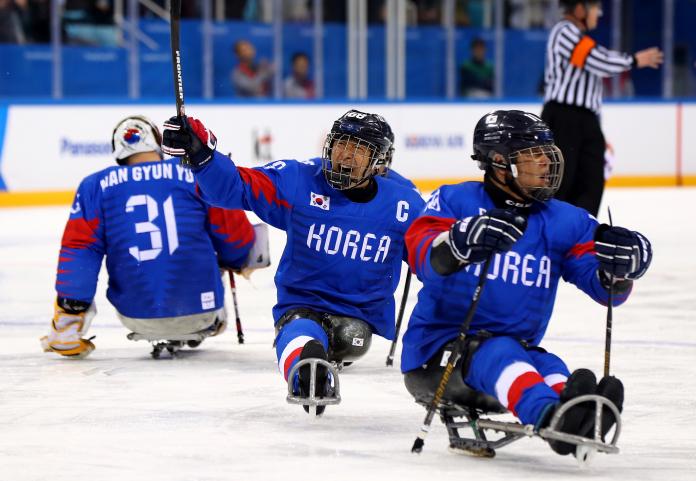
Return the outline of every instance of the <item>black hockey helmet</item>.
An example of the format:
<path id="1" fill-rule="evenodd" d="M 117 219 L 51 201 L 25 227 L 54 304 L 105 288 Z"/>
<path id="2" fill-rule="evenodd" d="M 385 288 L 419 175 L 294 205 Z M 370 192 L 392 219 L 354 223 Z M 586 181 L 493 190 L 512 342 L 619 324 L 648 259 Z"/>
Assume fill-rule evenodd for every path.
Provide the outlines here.
<path id="1" fill-rule="evenodd" d="M 331 186 L 339 190 L 351 189 L 375 174 L 378 168 L 387 165 L 391 160 L 391 156 L 394 136 L 390 126 L 380 115 L 350 110 L 333 123 L 332 128 L 325 141 L 322 158 L 322 168 L 327 181 Z M 336 159 L 332 159 L 332 153 L 337 146 L 341 147 L 343 155 Z M 359 161 L 367 156 L 367 163 Z"/>
<path id="2" fill-rule="evenodd" d="M 384 162 L 380 164 L 379 162 L 377 165 L 377 174 L 382 176 L 386 176 L 391 166 L 393 159 L 394 147 L 394 143 L 395 139 L 394 134 L 389 124 L 385 120 L 386 130 L 386 134 L 392 145 L 388 151 L 385 158 Z"/>
<path id="3" fill-rule="evenodd" d="M 544 201 L 552 198 L 560 186 L 563 174 L 563 156 L 554 143 L 553 133 L 546 123 L 534 114 L 517 110 L 499 110 L 484 115 L 478 122 L 474 130 L 473 149 L 474 153 L 473 158 L 487 175 L 493 175 L 492 169 L 500 169 L 505 171 L 505 185 L 526 199 Z"/>

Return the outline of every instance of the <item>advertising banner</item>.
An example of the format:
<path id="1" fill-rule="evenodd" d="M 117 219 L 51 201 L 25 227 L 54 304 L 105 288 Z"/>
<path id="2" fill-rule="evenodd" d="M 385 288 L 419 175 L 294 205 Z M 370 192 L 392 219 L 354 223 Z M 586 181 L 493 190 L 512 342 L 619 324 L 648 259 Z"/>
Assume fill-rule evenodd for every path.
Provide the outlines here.
<path id="1" fill-rule="evenodd" d="M 418 183 L 431 185 L 480 177 L 481 173 L 471 159 L 473 127 L 480 117 L 495 109 L 518 109 L 539 113 L 541 104 L 500 104 L 488 103 L 444 104 L 409 103 L 405 104 L 273 104 L 187 105 L 187 113 L 202 120 L 219 138 L 218 150 L 231 156 L 240 166 L 257 166 L 276 159 L 320 157 L 324 140 L 334 121 L 350 108 L 379 113 L 391 124 L 396 136 L 394 168 Z M 70 191 L 75 189 L 82 178 L 96 171 L 115 164 L 111 154 L 111 131 L 122 117 L 134 114 L 146 115 L 159 125 L 175 112 L 173 105 L 60 105 L 24 105 L 7 107 L 4 138 L 0 153 L 0 188 L 12 192 Z M 604 107 L 602 122 L 609 148 L 607 172 L 611 179 L 646 177 L 667 178 L 696 175 L 696 139 L 679 134 L 696 130 L 696 105 L 658 104 L 609 104 Z"/>

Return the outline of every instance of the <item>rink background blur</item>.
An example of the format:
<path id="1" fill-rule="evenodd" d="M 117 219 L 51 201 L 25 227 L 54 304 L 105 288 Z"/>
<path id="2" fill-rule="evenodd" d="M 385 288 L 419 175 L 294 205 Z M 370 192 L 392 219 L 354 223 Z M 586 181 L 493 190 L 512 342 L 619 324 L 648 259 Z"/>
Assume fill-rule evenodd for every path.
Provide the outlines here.
<path id="1" fill-rule="evenodd" d="M 370 479 L 420 480 L 467 476 L 478 480 L 511 479 L 603 479 L 686 480 L 694 476 L 696 389 L 692 368 L 696 360 L 696 332 L 693 327 L 696 310 L 696 258 L 690 254 L 696 229 L 689 207 L 696 202 L 695 189 L 609 189 L 599 219 L 606 222 L 606 206 L 610 204 L 615 224 L 638 229 L 652 240 L 655 252 L 652 268 L 637 284 L 627 304 L 615 310 L 611 369 L 626 385 L 624 428 L 618 456 L 598 456 L 588 471 L 580 471 L 572 457 L 557 457 L 540 439 L 524 439 L 499 450 L 495 460 L 483 460 L 447 453 L 446 432 L 437 418 L 421 456 L 409 452 L 425 411 L 413 402 L 404 387 L 398 369 L 384 367 L 389 342 L 375 336 L 369 355 L 341 373 L 342 405 L 328 408 L 322 419 L 310 420 L 300 407 L 285 404 L 286 387 L 276 366 L 270 310 L 276 298 L 272 277 L 284 243 L 284 233 L 272 229 L 273 267 L 254 274 L 250 282 L 238 278 L 239 304 L 247 344 L 238 346 L 233 325 L 221 337 L 206 340 L 198 350 L 185 351 L 178 359 L 151 360 L 148 343 L 130 341 L 105 298 L 105 279 L 102 274 L 96 299 L 98 312 L 90 331 L 97 348 L 89 358 L 77 361 L 41 353 L 38 338 L 47 333 L 52 311 L 57 254 L 68 207 L 0 209 L 0 334 L 4 342 L 0 358 L 0 479 L 113 480 L 119 479 L 178 480 L 259 480 L 325 478 L 339 480 Z M 544 347 L 561 355 L 572 368 L 584 366 L 602 372 L 606 311 L 572 286 L 562 285 Z M 412 284 L 406 316 L 415 303 L 419 282 Z"/>

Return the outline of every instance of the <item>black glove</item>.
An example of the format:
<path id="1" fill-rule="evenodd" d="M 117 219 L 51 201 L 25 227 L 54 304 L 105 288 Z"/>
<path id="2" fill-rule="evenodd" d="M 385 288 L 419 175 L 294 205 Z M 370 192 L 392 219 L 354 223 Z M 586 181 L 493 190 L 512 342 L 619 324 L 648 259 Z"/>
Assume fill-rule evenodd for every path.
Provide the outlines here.
<path id="1" fill-rule="evenodd" d="M 595 246 L 596 256 L 600 264 L 599 269 L 608 275 L 612 275 L 619 279 L 627 279 L 634 280 L 639 278 L 645 274 L 652 260 L 652 250 L 650 242 L 640 233 L 620 227 L 613 227 L 606 224 L 600 224 L 595 231 Z"/>
<path id="2" fill-rule="evenodd" d="M 469 263 L 477 263 L 486 260 L 492 253 L 509 251 L 515 242 L 521 238 L 527 226 L 527 221 L 523 216 L 504 209 L 493 209 L 482 215 L 467 218 L 457 221 L 451 228 L 449 234 L 449 243 L 453 254 L 459 261 Z"/>
<path id="3" fill-rule="evenodd" d="M 215 135 L 210 131 L 198 120 L 194 118 L 180 117 L 175 116 L 166 121 L 164 124 L 162 147 L 163 152 L 169 155 L 180 157 L 184 157 L 182 163 L 194 169 L 198 169 L 211 160 L 217 143 Z"/>

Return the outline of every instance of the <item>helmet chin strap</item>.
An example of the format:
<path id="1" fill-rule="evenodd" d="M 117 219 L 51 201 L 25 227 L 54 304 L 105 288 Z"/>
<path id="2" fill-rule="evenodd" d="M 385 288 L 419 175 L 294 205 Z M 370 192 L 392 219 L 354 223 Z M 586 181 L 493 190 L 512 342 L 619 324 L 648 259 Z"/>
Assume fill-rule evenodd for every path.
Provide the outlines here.
<path id="1" fill-rule="evenodd" d="M 511 170 L 506 168 L 504 170 L 504 182 L 501 182 L 499 178 L 492 171 L 488 176 L 495 187 L 516 198 L 514 200 L 522 204 L 529 205 L 534 200 L 520 188 Z M 492 167 L 492 169 L 496 169 L 496 167 Z M 503 170 L 502 168 L 497 170 Z"/>

